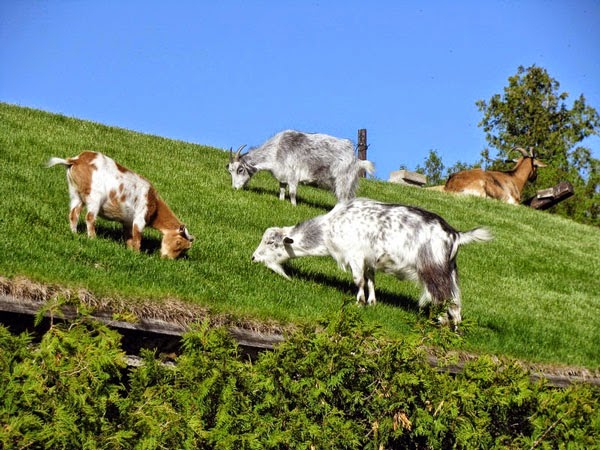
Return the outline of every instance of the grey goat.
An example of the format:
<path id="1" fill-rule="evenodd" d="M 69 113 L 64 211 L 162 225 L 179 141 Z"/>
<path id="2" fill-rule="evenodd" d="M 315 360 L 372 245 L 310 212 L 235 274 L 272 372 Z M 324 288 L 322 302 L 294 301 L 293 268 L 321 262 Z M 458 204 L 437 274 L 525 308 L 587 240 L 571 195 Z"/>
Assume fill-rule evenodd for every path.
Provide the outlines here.
<path id="1" fill-rule="evenodd" d="M 241 155 L 241 151 L 245 146 L 240 147 L 235 154 L 230 149 L 230 161 L 227 168 L 232 178 L 232 188 L 237 189 L 244 188 L 255 173 L 261 170 L 268 170 L 280 183 L 280 200 L 284 200 L 287 185 L 291 203 L 296 206 L 296 192 L 299 183 L 312 184 L 333 191 L 339 201 L 344 201 L 354 198 L 358 183 L 359 174 L 362 169 L 372 175 L 375 170 L 372 162 L 359 160 L 355 156 L 353 143 L 349 140 L 336 138 L 325 134 L 312 134 L 289 130 L 278 133 L 259 147 Z"/>

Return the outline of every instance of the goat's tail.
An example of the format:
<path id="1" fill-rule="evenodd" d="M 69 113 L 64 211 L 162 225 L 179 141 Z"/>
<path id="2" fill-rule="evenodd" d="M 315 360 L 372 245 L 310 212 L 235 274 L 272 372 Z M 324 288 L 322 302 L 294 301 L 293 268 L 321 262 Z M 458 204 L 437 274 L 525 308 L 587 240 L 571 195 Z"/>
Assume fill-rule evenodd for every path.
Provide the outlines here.
<path id="1" fill-rule="evenodd" d="M 457 253 L 460 246 L 466 244 L 473 242 L 484 242 L 492 240 L 493 236 L 490 231 L 485 228 L 476 228 L 470 231 L 462 232 L 458 232 L 458 236 L 453 245 L 451 251 L 450 257 L 453 259 L 455 258 Z"/>
<path id="2" fill-rule="evenodd" d="M 492 234 L 488 229 L 484 228 L 476 228 L 469 231 L 463 232 L 459 232 L 457 241 L 458 245 L 462 245 L 467 244 L 473 242 L 483 242 L 490 241 L 494 238 Z"/>
<path id="3" fill-rule="evenodd" d="M 55 157 L 51 157 L 46 164 L 46 168 L 52 167 L 56 165 L 63 165 L 67 167 L 70 167 L 73 163 L 69 158 L 69 160 L 61 158 Z"/>
<path id="4" fill-rule="evenodd" d="M 370 175 L 374 175 L 375 171 L 375 167 L 373 163 L 371 161 L 365 160 L 358 160 L 358 165 L 359 169 L 363 169 Z"/>

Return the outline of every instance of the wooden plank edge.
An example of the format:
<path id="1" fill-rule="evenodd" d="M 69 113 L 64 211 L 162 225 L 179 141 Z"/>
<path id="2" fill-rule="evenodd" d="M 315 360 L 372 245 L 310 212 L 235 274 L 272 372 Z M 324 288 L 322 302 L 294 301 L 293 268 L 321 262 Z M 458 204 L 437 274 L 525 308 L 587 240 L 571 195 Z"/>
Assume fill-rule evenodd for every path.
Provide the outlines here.
<path id="1" fill-rule="evenodd" d="M 136 323 L 113 320 L 108 313 L 94 313 L 89 316 L 117 330 L 126 330 L 152 333 L 171 337 L 180 337 L 189 329 L 177 324 L 173 324 L 157 319 L 142 319 Z M 240 346 L 249 348 L 256 352 L 267 350 L 272 350 L 279 344 L 284 341 L 284 335 L 272 333 L 262 333 L 233 326 L 228 327 L 228 331 Z M 566 387 L 575 383 L 585 383 L 600 387 L 600 377 L 572 375 L 558 375 L 530 369 L 530 378 L 534 381 L 544 379 L 551 385 L 557 387 Z M 22 314 L 35 316 L 43 303 L 33 302 L 25 300 L 18 300 L 11 296 L 0 294 L 0 312 Z M 438 370 L 454 374 L 462 373 L 466 363 L 461 361 L 454 364 L 443 364 L 434 356 L 428 356 L 427 363 Z M 67 320 L 75 319 L 78 315 L 76 308 L 64 304 L 60 309 L 63 313 L 61 317 Z M 135 367 L 141 364 L 140 358 L 133 355 L 128 355 L 128 364 Z M 51 313 L 46 311 L 45 316 L 50 317 Z"/>

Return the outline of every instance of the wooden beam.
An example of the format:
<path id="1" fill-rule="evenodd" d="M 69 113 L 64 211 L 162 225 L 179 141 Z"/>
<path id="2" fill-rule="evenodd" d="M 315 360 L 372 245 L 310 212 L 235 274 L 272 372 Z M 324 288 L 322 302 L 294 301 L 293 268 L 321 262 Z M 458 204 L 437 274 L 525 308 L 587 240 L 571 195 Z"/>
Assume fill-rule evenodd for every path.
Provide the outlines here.
<path id="1" fill-rule="evenodd" d="M 160 353 L 178 352 L 182 335 L 190 329 L 179 324 L 151 318 L 141 318 L 135 322 L 115 320 L 110 312 L 96 312 L 90 314 L 92 318 L 118 331 L 124 338 L 122 344 L 126 352 L 137 354 L 141 348 L 157 349 Z M 0 322 L 20 332 L 26 329 L 32 329 L 33 319 L 43 305 L 43 303 L 18 299 L 11 296 L 0 294 Z M 232 337 L 251 355 L 255 354 L 259 351 L 272 349 L 283 340 L 283 335 L 274 333 L 263 333 L 236 327 L 229 327 L 228 330 Z M 46 328 L 51 320 L 72 320 L 78 317 L 79 313 L 75 307 L 68 305 L 60 305 L 60 315 L 54 315 L 49 311 L 45 313 L 46 323 L 42 328 Z"/>
<path id="2" fill-rule="evenodd" d="M 529 199 L 523 202 L 523 204 L 539 210 L 545 210 L 565 200 L 574 195 L 574 189 L 571 183 L 567 181 L 563 181 L 553 187 L 537 191 L 537 194 Z"/>
<path id="3" fill-rule="evenodd" d="M 142 364 L 139 354 L 142 348 L 153 349 L 159 354 L 168 355 L 181 353 L 181 337 L 188 329 L 184 326 L 155 319 L 141 319 L 135 323 L 113 320 L 109 312 L 91 314 L 93 318 L 116 330 L 122 335 L 121 346 L 127 354 L 129 365 L 138 366 Z M 18 299 L 12 296 L 0 294 L 0 323 L 4 324 L 13 332 L 34 331 L 33 320 L 39 309 L 45 303 Z M 274 333 L 262 333 L 236 327 L 228 327 L 229 332 L 238 343 L 243 353 L 253 359 L 264 350 L 271 350 L 284 341 L 283 335 Z M 544 378 L 553 386 L 564 387 L 574 383 L 586 383 L 600 387 L 600 377 L 581 369 L 576 376 L 572 370 L 569 375 L 547 373 L 540 369 L 532 369 L 530 375 L 532 380 Z M 467 361 L 460 361 L 450 365 L 441 362 L 437 357 L 430 355 L 427 359 L 428 364 L 437 370 L 457 374 L 463 372 Z M 61 318 L 54 316 L 51 320 L 71 320 L 79 316 L 76 307 L 61 304 Z M 51 312 L 45 312 L 46 322 L 35 332 L 40 332 L 49 325 Z M 468 359 L 477 358 L 473 354 Z"/>

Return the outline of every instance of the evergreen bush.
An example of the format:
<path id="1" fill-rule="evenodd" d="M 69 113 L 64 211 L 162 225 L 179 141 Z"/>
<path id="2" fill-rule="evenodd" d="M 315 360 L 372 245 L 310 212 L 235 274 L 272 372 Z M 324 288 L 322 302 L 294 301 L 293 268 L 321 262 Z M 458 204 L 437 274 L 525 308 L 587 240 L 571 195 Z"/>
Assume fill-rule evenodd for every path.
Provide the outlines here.
<path id="1" fill-rule="evenodd" d="M 142 366 L 127 368 L 118 333 L 85 317 L 70 323 L 53 324 L 37 343 L 29 334 L 13 335 L 0 326 L 0 444 L 1 448 L 120 449 L 272 449 L 303 448 L 307 449 L 494 448 L 597 448 L 600 441 L 600 389 L 585 384 L 555 389 L 540 381 L 534 382 L 523 368 L 509 361 L 501 365 L 484 356 L 467 364 L 464 371 L 456 375 L 429 366 L 425 346 L 443 346 L 444 333 L 400 340 L 384 339 L 375 327 L 366 325 L 356 307 L 344 305 L 339 314 L 314 329 L 306 327 L 288 336 L 275 351 L 262 353 L 255 362 L 245 358 L 224 328 L 212 328 L 204 322 L 184 336 L 181 354 L 174 365 L 164 364 L 154 352 L 144 350 Z"/>

